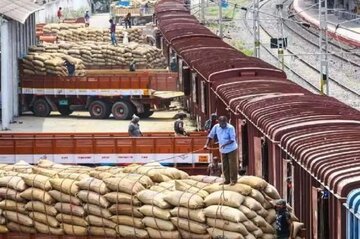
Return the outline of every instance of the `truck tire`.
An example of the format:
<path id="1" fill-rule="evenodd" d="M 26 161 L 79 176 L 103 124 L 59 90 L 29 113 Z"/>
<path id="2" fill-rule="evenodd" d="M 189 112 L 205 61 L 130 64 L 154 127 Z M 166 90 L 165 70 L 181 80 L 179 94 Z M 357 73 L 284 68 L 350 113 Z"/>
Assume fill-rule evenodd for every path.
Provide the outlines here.
<path id="1" fill-rule="evenodd" d="M 105 119 L 109 117 L 110 113 L 111 113 L 109 104 L 103 101 L 99 100 L 95 100 L 89 105 L 89 109 L 88 109 L 91 116 L 91 118 L 98 119 Z"/>
<path id="2" fill-rule="evenodd" d="M 51 108 L 50 106 L 45 99 L 41 98 L 39 98 L 35 100 L 33 104 L 33 111 L 35 116 L 44 117 L 45 117 L 49 116 L 51 112 Z"/>
<path id="3" fill-rule="evenodd" d="M 144 112 L 142 113 L 137 113 L 138 116 L 143 119 L 145 118 L 149 118 L 152 114 L 153 116 L 154 111 L 151 111 L 150 105 L 144 105 Z"/>
<path id="4" fill-rule="evenodd" d="M 124 101 L 119 101 L 115 103 L 114 103 L 112 107 L 112 113 L 115 119 L 119 120 L 123 120 L 130 119 L 134 113 L 135 111 L 134 107 L 133 106 L 130 102 Z"/>
<path id="5" fill-rule="evenodd" d="M 64 116 L 68 116 L 74 112 L 71 110 L 70 110 L 69 106 L 58 106 L 58 110 L 61 115 Z"/>

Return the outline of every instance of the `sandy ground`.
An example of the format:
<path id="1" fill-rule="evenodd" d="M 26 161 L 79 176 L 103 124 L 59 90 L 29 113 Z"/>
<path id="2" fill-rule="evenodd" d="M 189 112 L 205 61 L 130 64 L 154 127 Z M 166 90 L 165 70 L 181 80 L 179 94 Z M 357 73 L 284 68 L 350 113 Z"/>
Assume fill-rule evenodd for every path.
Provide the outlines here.
<path id="1" fill-rule="evenodd" d="M 112 118 L 100 120 L 91 119 L 88 112 L 74 112 L 73 114 L 67 117 L 63 117 L 57 113 L 53 113 L 48 117 L 44 118 L 32 116 L 32 114 L 24 115 L 15 119 L 15 122 L 10 125 L 11 132 L 127 132 L 127 128 L 129 124 L 130 120 L 116 120 Z M 177 111 L 165 111 L 154 113 L 149 119 L 140 119 L 140 127 L 143 132 L 173 132 L 173 123 L 174 121 L 173 116 L 179 112 Z M 195 130 L 194 123 L 187 118 L 184 121 L 186 130 L 191 131 Z"/>

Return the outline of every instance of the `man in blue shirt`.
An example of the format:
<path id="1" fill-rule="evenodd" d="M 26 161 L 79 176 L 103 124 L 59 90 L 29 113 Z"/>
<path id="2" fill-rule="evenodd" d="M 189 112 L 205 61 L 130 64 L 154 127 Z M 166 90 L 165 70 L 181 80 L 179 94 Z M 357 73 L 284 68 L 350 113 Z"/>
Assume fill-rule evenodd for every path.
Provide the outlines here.
<path id="1" fill-rule="evenodd" d="M 235 130 L 233 126 L 228 123 L 226 116 L 220 116 L 218 120 L 220 122 L 214 126 L 211 130 L 208 136 L 207 140 L 203 149 L 207 149 L 210 141 L 216 137 L 217 137 L 219 145 L 219 150 L 222 155 L 223 167 L 223 173 L 225 177 L 225 181 L 224 184 L 228 184 L 232 185 L 236 184 L 237 180 L 238 169 L 237 156 L 237 150 L 238 146 L 236 140 Z"/>

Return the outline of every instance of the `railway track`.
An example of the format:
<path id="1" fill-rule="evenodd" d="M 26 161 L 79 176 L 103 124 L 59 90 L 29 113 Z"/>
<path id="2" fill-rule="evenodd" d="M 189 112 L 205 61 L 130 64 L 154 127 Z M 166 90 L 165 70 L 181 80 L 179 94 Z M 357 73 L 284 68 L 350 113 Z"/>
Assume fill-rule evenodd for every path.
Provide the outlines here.
<path id="1" fill-rule="evenodd" d="M 329 76 L 328 80 L 334 84 L 337 87 L 346 92 L 357 99 L 358 100 L 360 100 L 360 94 L 353 90 L 348 87 L 345 86 L 333 78 Z M 307 79 L 298 72 L 289 66 L 285 64 L 285 67 L 299 78 L 307 85 L 312 89 L 319 93 L 320 93 L 320 91 L 316 85 L 309 80 Z M 296 56 L 297 59 L 307 68 L 319 75 L 319 70 L 310 63 L 305 60 L 300 56 Z M 260 43 L 264 50 L 270 54 L 274 58 L 278 59 L 278 55 L 276 54 L 272 51 L 266 46 L 262 43 Z M 260 21 L 259 25 L 261 29 L 269 38 L 273 37 L 273 34 L 272 34 L 266 29 Z M 245 21 L 244 21 L 247 28 L 250 33 L 253 34 L 252 29 L 249 25 L 248 21 L 246 19 L 247 19 L 247 15 L 250 11 L 247 11 L 245 16 Z M 265 0 L 267 1 L 263 1 L 259 7 L 261 8 L 266 4 L 270 2 L 269 0 Z M 288 49 L 287 48 L 287 52 L 293 55 L 296 55 L 296 53 Z M 355 62 L 351 62 L 357 67 L 360 67 L 360 65 Z M 293 33 L 295 30 L 288 26 L 288 27 Z M 314 46 L 317 45 L 313 42 L 310 43 Z M 301 34 L 296 32 L 296 35 L 301 35 Z M 250 8 L 253 6 L 251 5 L 248 7 Z M 338 58 L 340 59 L 340 55 Z"/>

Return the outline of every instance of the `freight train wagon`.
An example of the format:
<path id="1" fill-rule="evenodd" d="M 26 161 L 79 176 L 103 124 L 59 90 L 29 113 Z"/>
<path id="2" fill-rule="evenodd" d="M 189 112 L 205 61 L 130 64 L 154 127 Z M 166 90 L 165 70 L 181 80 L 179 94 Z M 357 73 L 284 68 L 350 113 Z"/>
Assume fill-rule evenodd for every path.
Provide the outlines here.
<path id="1" fill-rule="evenodd" d="M 178 91 L 177 74 L 165 71 L 141 71 L 131 72 L 119 70 L 88 70 L 85 76 L 45 76 L 25 74 L 21 74 L 21 102 L 23 111 L 30 110 L 37 116 L 46 117 L 53 111 L 58 111 L 64 116 L 70 115 L 73 111 L 88 110 L 92 118 L 99 119 L 103 119 L 107 118 L 112 114 L 114 118 L 122 120 L 130 118 L 135 113 L 141 117 L 146 118 L 151 116 L 155 109 L 163 109 L 169 107 L 171 101 L 175 98 L 182 97 L 183 93 Z"/>

